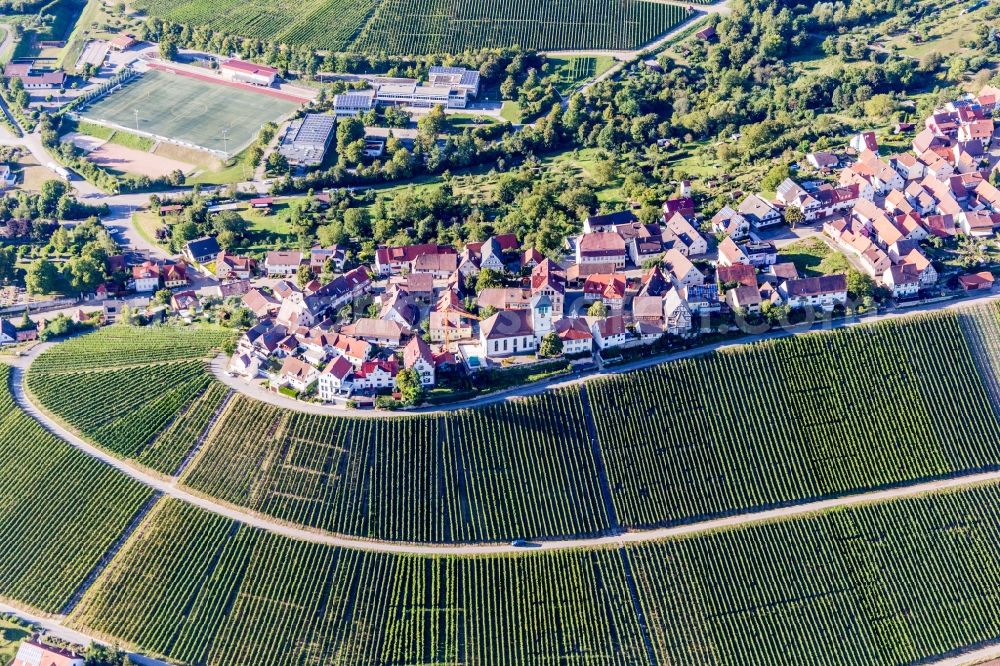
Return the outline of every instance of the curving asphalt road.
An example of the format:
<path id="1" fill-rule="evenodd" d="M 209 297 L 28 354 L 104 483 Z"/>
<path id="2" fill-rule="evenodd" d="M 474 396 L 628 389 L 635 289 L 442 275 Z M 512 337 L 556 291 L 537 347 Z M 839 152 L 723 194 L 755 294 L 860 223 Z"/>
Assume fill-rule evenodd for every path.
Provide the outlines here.
<path id="1" fill-rule="evenodd" d="M 465 400 L 450 403 L 445 407 L 427 407 L 397 411 L 348 409 L 340 406 L 300 401 L 263 388 L 257 384 L 229 375 L 226 371 L 229 358 L 221 354 L 210 363 L 211 370 L 217 379 L 231 388 L 252 398 L 280 407 L 309 414 L 391 419 L 417 415 L 433 415 L 537 395 L 545 392 L 583 384 L 596 379 L 623 374 L 662 364 L 768 340 L 774 340 L 796 335 L 831 330 L 940 310 L 967 308 L 1000 299 L 1000 292 L 984 295 L 945 301 L 939 301 L 881 314 L 818 322 L 811 325 L 802 325 L 745 336 L 737 340 L 719 342 L 673 353 L 644 358 L 596 370 L 539 381 Z"/>
<path id="2" fill-rule="evenodd" d="M 42 343 L 15 361 L 11 381 L 12 391 L 17 404 L 48 430 L 83 452 L 102 461 L 134 479 L 166 495 L 251 526 L 290 538 L 347 548 L 378 552 L 467 556 L 508 554 L 524 552 L 526 548 L 504 543 L 446 544 L 417 544 L 369 540 L 300 527 L 223 503 L 218 500 L 198 494 L 178 485 L 176 478 L 166 478 L 154 475 L 91 444 L 61 425 L 30 399 L 23 387 L 23 376 L 35 358 L 54 343 Z M 739 514 L 664 528 L 623 532 L 596 537 L 550 539 L 537 542 L 529 551 L 612 547 L 682 536 L 788 518 L 836 508 L 909 497 L 990 482 L 1000 481 L 1000 471 L 965 475 L 804 503 L 773 509 Z"/>

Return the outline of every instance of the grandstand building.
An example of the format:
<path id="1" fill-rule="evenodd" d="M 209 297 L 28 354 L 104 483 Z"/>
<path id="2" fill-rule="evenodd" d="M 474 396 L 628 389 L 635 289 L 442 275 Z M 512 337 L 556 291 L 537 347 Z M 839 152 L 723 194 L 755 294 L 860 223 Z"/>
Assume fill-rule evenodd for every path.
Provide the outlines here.
<path id="1" fill-rule="evenodd" d="M 335 117 L 327 114 L 310 113 L 300 119 L 292 121 L 284 135 L 278 148 L 279 152 L 294 166 L 315 166 L 320 164 L 323 160 L 332 138 L 335 124 Z"/>
<path id="2" fill-rule="evenodd" d="M 269 87 L 274 84 L 278 76 L 278 70 L 271 67 L 234 59 L 230 59 L 220 64 L 220 70 L 223 77 L 231 81 Z"/>

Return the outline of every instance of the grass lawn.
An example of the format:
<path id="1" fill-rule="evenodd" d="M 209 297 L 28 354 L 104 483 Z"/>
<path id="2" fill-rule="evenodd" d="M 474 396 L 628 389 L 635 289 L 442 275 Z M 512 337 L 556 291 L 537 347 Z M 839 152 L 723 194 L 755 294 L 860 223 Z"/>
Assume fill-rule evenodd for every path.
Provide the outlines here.
<path id="1" fill-rule="evenodd" d="M 806 277 L 839 273 L 846 273 L 850 267 L 848 260 L 842 253 L 833 249 L 820 239 L 816 238 L 809 238 L 791 244 L 779 250 L 779 261 L 793 262 L 800 274 Z"/>
<path id="2" fill-rule="evenodd" d="M 304 201 L 306 197 L 298 197 L 276 202 L 269 215 L 255 210 L 245 210 L 239 211 L 241 216 L 249 222 L 248 238 L 249 244 L 247 250 L 257 252 L 264 252 L 277 249 L 294 247 L 296 238 L 289 223 L 292 207 L 300 201 Z"/>
<path id="3" fill-rule="evenodd" d="M 0 65 L 5 64 L 9 61 L 11 53 L 13 50 L 13 42 L 9 43 L 0 52 Z M 0 44 L 5 44 L 8 34 L 8 29 L 0 26 Z"/>
<path id="4" fill-rule="evenodd" d="M 132 218 L 133 225 L 141 237 L 147 242 L 151 244 L 162 248 L 168 251 L 168 248 L 156 239 L 156 230 L 164 225 L 165 218 L 161 217 L 156 213 L 149 211 L 141 211 L 133 213 Z"/>
<path id="5" fill-rule="evenodd" d="M 112 134 L 108 142 L 144 152 L 149 152 L 153 147 L 155 143 L 154 139 L 118 130 Z"/>
<path id="6" fill-rule="evenodd" d="M 213 164 L 204 164 L 200 162 L 195 162 L 198 166 L 202 166 L 205 170 L 186 180 L 186 184 L 191 185 L 195 184 L 208 185 L 226 185 L 251 180 L 254 174 L 254 167 L 247 163 L 247 150 L 242 151 L 233 158 L 226 165 L 218 158 L 206 152 L 193 149 L 187 149 L 193 152 L 201 153 L 215 160 Z M 170 144 L 162 143 L 154 153 L 167 155 L 173 147 L 169 148 Z M 161 153 L 161 149 L 166 149 L 169 151 Z"/>
<path id="7" fill-rule="evenodd" d="M 523 115 L 519 103 L 515 101 L 505 101 L 502 106 L 500 114 L 502 118 L 514 124 L 521 124 L 523 121 Z"/>
<path id="8" fill-rule="evenodd" d="M 564 94 L 568 91 L 608 70 L 615 62 L 614 58 L 607 56 L 600 56 L 594 57 L 582 56 L 580 57 L 551 57 L 547 60 L 553 66 L 552 73 L 556 78 L 556 88 Z"/>
<path id="9" fill-rule="evenodd" d="M 0 664 L 8 664 L 12 662 L 19 646 L 21 642 L 31 636 L 31 632 L 23 627 L 5 620 L 0 620 Z"/>

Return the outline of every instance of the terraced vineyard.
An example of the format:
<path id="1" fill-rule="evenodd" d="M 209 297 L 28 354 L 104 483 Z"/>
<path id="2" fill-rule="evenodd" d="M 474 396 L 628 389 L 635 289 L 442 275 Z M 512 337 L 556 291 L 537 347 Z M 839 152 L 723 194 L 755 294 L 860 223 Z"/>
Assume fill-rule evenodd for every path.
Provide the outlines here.
<path id="1" fill-rule="evenodd" d="M 0 459 L 0 596 L 30 605 L 48 613 L 58 613 L 153 494 L 148 489 L 72 448 L 46 431 L 36 422 L 17 408 L 8 389 L 10 367 L 0 364 Z"/>
<path id="2" fill-rule="evenodd" d="M 114 326 L 57 345 L 40 355 L 32 365 L 25 384 L 33 396 L 51 412 L 87 438 L 121 457 L 134 458 L 164 474 L 172 474 L 187 454 L 201 430 L 219 407 L 227 391 L 208 374 L 205 359 L 223 343 L 232 332 L 207 328 L 183 329 L 168 327 L 141 328 Z"/>
<path id="3" fill-rule="evenodd" d="M 896 320 L 819 335 L 800 336 L 664 365 L 622 378 L 587 385 L 619 521 L 630 526 L 669 523 L 851 492 L 966 471 L 994 469 L 1000 464 L 1000 428 L 955 316 L 948 314 Z"/>
<path id="4" fill-rule="evenodd" d="M 71 620 L 75 626 L 117 637 L 178 660 L 220 666 L 239 664 L 475 663 L 480 664 L 571 663 L 797 666 L 916 663 L 1000 636 L 1000 488 L 994 485 L 948 493 L 618 549 L 566 551 L 486 558 L 423 557 L 359 552 L 295 541 L 247 528 L 172 500 L 162 501 L 143 529 L 86 596 Z"/>
<path id="5" fill-rule="evenodd" d="M 32 365 L 32 372 L 50 372 L 104 369 L 169 361 L 204 358 L 216 351 L 235 334 L 230 330 L 208 327 L 194 327 L 186 328 L 170 326 L 136 327 L 116 325 L 60 343 L 40 356 Z"/>
<path id="6" fill-rule="evenodd" d="M 609 528 L 597 483 L 592 452 L 587 439 L 578 391 L 570 390 L 542 397 L 447 415 L 384 420 L 323 417 L 281 410 L 241 396 L 234 399 L 200 455 L 181 481 L 199 491 L 282 519 L 332 531 L 388 540 L 425 541 L 489 541 L 557 534 L 595 533 Z"/>
<path id="7" fill-rule="evenodd" d="M 363 0 L 354 3 L 343 0 L 308 0 L 304 3 L 290 3 L 285 0 L 269 0 L 251 4 L 231 0 L 209 3 L 204 0 L 140 0 L 136 7 L 154 16 L 189 25 L 201 25 L 231 34 L 331 50 L 405 55 L 519 45 L 530 49 L 635 49 L 666 31 L 686 17 L 685 7 L 643 0 L 582 0 L 539 3 L 532 0 L 513 0 L 500 4 L 476 0 Z"/>

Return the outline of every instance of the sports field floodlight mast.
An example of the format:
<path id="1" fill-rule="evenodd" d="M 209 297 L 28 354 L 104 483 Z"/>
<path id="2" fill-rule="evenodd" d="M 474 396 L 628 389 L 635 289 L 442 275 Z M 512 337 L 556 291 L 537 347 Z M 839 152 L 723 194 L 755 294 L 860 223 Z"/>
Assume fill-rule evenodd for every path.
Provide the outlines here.
<path id="1" fill-rule="evenodd" d="M 135 122 L 135 126 L 137 131 L 140 131 L 139 124 L 139 109 L 135 107 L 134 112 Z"/>
<path id="2" fill-rule="evenodd" d="M 227 160 L 228 158 L 228 134 L 229 132 L 228 128 L 222 129 L 222 136 L 224 144 L 224 155 Z"/>

